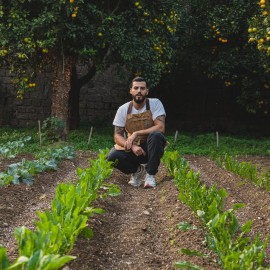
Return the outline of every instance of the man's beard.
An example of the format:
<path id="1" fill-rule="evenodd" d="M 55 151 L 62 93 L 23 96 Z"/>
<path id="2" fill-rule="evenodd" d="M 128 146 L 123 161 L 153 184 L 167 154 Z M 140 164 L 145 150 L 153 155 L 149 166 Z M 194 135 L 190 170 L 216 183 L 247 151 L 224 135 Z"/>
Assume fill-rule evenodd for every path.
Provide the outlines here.
<path id="1" fill-rule="evenodd" d="M 137 96 L 133 96 L 133 99 L 135 103 L 139 104 L 143 103 L 146 98 L 146 96 L 139 95 L 141 98 L 140 99 L 136 99 L 136 98 L 138 95 Z"/>

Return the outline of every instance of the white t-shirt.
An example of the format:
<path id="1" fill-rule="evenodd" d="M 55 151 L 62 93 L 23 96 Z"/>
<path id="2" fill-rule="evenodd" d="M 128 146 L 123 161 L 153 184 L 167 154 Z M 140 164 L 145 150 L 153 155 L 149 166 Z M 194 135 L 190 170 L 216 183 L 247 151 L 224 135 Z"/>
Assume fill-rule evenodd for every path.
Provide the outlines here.
<path id="1" fill-rule="evenodd" d="M 126 120 L 128 108 L 130 103 L 129 101 L 118 108 L 117 112 L 114 119 L 113 124 L 115 126 L 121 127 L 125 127 Z M 152 113 L 152 117 L 154 121 L 158 116 L 165 115 L 166 115 L 163 105 L 159 99 L 155 98 L 148 98 L 149 100 L 150 109 Z M 133 105 L 132 108 L 131 114 L 137 114 L 142 113 L 146 111 L 146 103 L 143 108 L 139 110 L 136 110 Z"/>

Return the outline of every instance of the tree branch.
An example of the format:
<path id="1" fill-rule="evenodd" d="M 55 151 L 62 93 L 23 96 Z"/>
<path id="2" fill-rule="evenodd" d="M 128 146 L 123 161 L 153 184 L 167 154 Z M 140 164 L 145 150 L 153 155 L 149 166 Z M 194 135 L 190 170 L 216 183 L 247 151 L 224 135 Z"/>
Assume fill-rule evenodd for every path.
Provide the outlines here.
<path id="1" fill-rule="evenodd" d="M 77 80 L 78 84 L 79 89 L 80 88 L 90 80 L 92 79 L 92 78 L 96 73 L 96 66 L 97 65 L 93 64 L 86 74 Z"/>

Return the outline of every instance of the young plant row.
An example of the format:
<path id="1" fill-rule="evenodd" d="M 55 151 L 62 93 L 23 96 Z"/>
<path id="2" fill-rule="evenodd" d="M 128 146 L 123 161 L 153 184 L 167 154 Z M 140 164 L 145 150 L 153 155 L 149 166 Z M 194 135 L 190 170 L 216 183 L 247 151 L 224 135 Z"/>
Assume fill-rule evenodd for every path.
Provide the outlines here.
<path id="1" fill-rule="evenodd" d="M 87 227 L 88 218 L 97 213 L 101 213 L 104 211 L 99 208 L 92 208 L 91 203 L 100 196 L 104 197 L 109 195 L 114 196 L 120 193 L 118 186 L 107 184 L 106 188 L 107 192 L 100 195 L 101 186 L 104 185 L 104 180 L 110 176 L 112 171 L 111 165 L 106 159 L 106 151 L 101 151 L 97 160 L 90 160 L 90 167 L 84 170 L 77 168 L 78 180 L 76 184 L 68 183 L 62 183 L 57 186 L 55 198 L 52 203 L 51 210 L 43 212 L 37 212 L 39 219 L 36 223 L 36 229 L 33 231 L 25 227 L 15 228 L 15 236 L 18 242 L 19 256 L 12 264 L 8 261 L 5 247 L 0 247 L 0 270 L 55 270 L 72 260 L 76 257 L 68 255 L 72 248 L 79 234 L 89 238 L 93 235 L 92 230 Z"/>
<path id="2" fill-rule="evenodd" d="M 270 189 L 270 170 L 266 171 L 264 171 L 259 174 L 256 165 L 255 165 L 250 162 L 239 162 L 236 157 L 231 156 L 227 154 L 223 155 L 225 156 L 213 156 L 213 158 L 218 165 L 219 166 L 239 175 L 239 176 L 250 181 L 256 186 L 265 188 L 268 192 Z"/>
<path id="3" fill-rule="evenodd" d="M 235 204 L 232 209 L 224 211 L 224 199 L 228 196 L 224 189 L 217 190 L 216 186 L 207 187 L 201 183 L 199 173 L 194 172 L 190 167 L 188 163 L 184 158 L 180 158 L 178 152 L 165 152 L 163 160 L 179 190 L 179 199 L 189 206 L 200 218 L 206 228 L 206 239 L 210 248 L 217 253 L 222 269 L 235 270 L 269 269 L 264 265 L 265 251 L 267 244 L 267 240 L 261 241 L 258 235 L 252 240 L 247 234 L 251 231 L 252 221 L 248 221 L 241 227 L 234 212 L 244 204 Z M 185 266 L 187 262 L 178 262 L 175 266 L 179 268 Z M 192 269 L 199 269 L 195 264 Z"/>
<path id="4" fill-rule="evenodd" d="M 10 141 L 4 144 L 0 144 L 0 158 L 13 158 L 18 154 L 19 150 L 23 148 L 27 142 L 31 140 L 31 137 L 29 136 L 27 136 L 19 140 L 14 141 Z"/>
<path id="5" fill-rule="evenodd" d="M 10 164 L 5 172 L 0 172 L 0 187 L 11 183 L 16 184 L 22 183 L 31 184 L 33 183 L 33 177 L 35 174 L 43 172 L 47 170 L 57 170 L 58 165 L 61 160 L 66 159 L 71 159 L 75 157 L 74 147 L 66 146 L 61 148 L 50 149 L 44 152 L 38 154 L 39 159 L 35 160 L 28 160 L 22 159 L 22 161 L 17 163 Z"/>

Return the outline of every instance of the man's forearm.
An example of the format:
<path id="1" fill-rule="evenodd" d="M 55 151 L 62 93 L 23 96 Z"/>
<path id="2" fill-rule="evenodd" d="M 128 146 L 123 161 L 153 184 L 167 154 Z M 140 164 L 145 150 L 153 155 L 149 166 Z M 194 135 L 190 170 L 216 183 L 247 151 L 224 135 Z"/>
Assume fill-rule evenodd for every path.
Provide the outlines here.
<path id="1" fill-rule="evenodd" d="M 133 134 L 137 136 L 144 135 L 148 135 L 153 132 L 155 131 L 159 131 L 163 133 L 164 133 L 164 129 L 161 127 L 157 125 L 156 125 L 154 126 L 153 126 L 147 129 L 137 131 L 133 133 Z"/>
<path id="2" fill-rule="evenodd" d="M 125 129 L 126 128 L 122 127 L 115 126 L 114 136 L 114 140 L 117 145 L 124 147 L 126 142 L 126 140 L 124 136 L 125 130 Z"/>
<path id="3" fill-rule="evenodd" d="M 114 140 L 117 145 L 124 147 L 126 142 L 126 139 L 122 136 L 118 134 L 115 134 L 114 136 Z"/>

